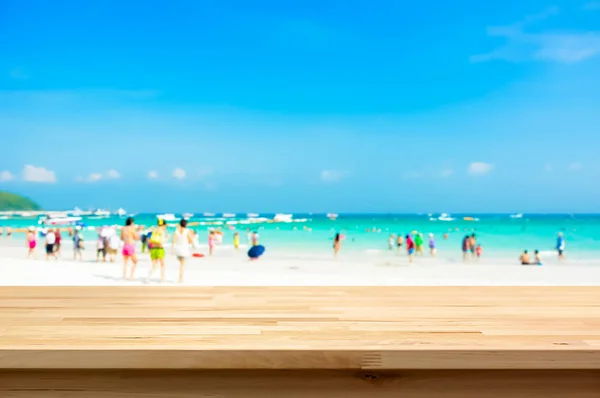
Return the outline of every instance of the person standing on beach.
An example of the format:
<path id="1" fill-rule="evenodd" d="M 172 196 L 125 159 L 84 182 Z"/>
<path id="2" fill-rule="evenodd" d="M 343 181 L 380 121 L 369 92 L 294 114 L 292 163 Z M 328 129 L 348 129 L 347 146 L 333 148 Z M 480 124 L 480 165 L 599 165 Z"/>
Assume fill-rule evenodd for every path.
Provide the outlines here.
<path id="1" fill-rule="evenodd" d="M 248 229 L 247 227 L 246 232 L 247 242 L 250 246 L 252 243 L 252 237 L 253 235 L 249 227 Z"/>
<path id="2" fill-rule="evenodd" d="M 334 257 L 337 258 L 338 254 L 341 249 L 342 240 L 342 236 L 341 233 L 336 233 L 336 234 L 334 238 L 333 250 L 334 252 Z"/>
<path id="3" fill-rule="evenodd" d="M 422 233 L 417 232 L 414 239 L 416 255 L 417 255 L 423 256 L 424 252 L 423 247 L 424 242 Z"/>
<path id="4" fill-rule="evenodd" d="M 238 250 L 240 246 L 240 241 L 239 232 L 236 231 L 234 234 L 233 241 L 233 245 L 236 250 Z"/>
<path id="5" fill-rule="evenodd" d="M 190 246 L 193 242 L 192 232 L 187 228 L 187 220 L 182 219 L 173 236 L 172 245 L 172 249 L 178 260 L 180 264 L 180 268 L 179 277 L 178 283 L 182 284 L 183 280 L 184 268 L 186 259 L 191 255 L 191 251 Z"/>
<path id="6" fill-rule="evenodd" d="M 164 245 L 167 238 L 166 233 L 166 224 L 164 220 L 160 219 L 158 221 L 158 225 L 152 232 L 150 239 L 150 245 L 151 243 L 150 252 L 152 264 L 152 267 L 148 275 L 147 280 L 149 280 L 160 263 L 161 270 L 161 281 L 165 282 L 165 252 Z"/>
<path id="7" fill-rule="evenodd" d="M 471 257 L 475 257 L 477 245 L 476 237 L 475 233 L 473 233 L 470 238 L 469 245 L 470 245 L 469 249 L 471 254 Z"/>
<path id="8" fill-rule="evenodd" d="M 102 257 L 103 262 L 106 262 L 106 256 L 107 252 L 106 241 L 104 237 L 102 236 L 101 231 L 99 231 L 96 243 L 96 247 L 97 251 L 96 252 L 97 256 L 96 258 L 96 262 L 100 262 L 100 257 Z"/>
<path id="9" fill-rule="evenodd" d="M 404 239 L 402 235 L 402 234 L 399 233 L 397 237 L 397 253 L 400 254 L 401 254 L 403 243 L 404 245 Z"/>
<path id="10" fill-rule="evenodd" d="M 27 242 L 28 252 L 27 258 L 29 259 L 33 256 L 34 259 L 37 259 L 36 253 L 35 251 L 37 244 L 36 236 L 34 227 L 29 227 L 26 238 Z"/>
<path id="11" fill-rule="evenodd" d="M 469 260 L 470 251 L 471 249 L 470 245 L 471 241 L 470 237 L 467 235 L 463 238 L 462 243 L 463 261 L 466 262 Z"/>
<path id="12" fill-rule="evenodd" d="M 259 235 L 257 231 L 255 230 L 252 234 L 252 246 L 258 246 L 259 244 Z"/>
<path id="13" fill-rule="evenodd" d="M 137 264 L 137 258 L 135 244 L 136 241 L 139 240 L 139 235 L 136 228 L 134 224 L 134 219 L 130 217 L 126 219 L 125 226 L 121 231 L 121 235 L 120 237 L 123 242 L 123 247 L 122 251 L 124 264 L 123 269 L 123 279 L 127 279 L 128 264 L 130 260 L 132 264 L 129 280 L 133 280 L 134 278 L 135 271 Z"/>
<path id="14" fill-rule="evenodd" d="M 435 257 L 436 255 L 436 250 L 435 241 L 433 233 L 430 233 L 429 236 L 429 243 L 430 253 L 432 257 Z"/>
<path id="15" fill-rule="evenodd" d="M 561 231 L 558 235 L 556 246 L 556 249 L 558 253 L 558 257 L 560 261 L 564 260 L 564 254 L 566 243 L 566 241 L 562 232 Z"/>
<path id="16" fill-rule="evenodd" d="M 56 228 L 54 232 L 55 232 L 55 236 L 56 240 L 54 245 L 54 249 L 55 257 L 59 258 L 58 257 L 60 254 L 61 246 L 61 242 L 62 238 L 61 233 L 59 228 Z"/>
<path id="17" fill-rule="evenodd" d="M 120 237 L 117 235 L 116 231 L 113 231 L 108 239 L 108 245 L 109 261 L 111 262 L 115 262 L 118 251 L 121 241 Z"/>
<path id="18" fill-rule="evenodd" d="M 410 263 L 414 262 L 413 261 L 413 256 L 415 252 L 415 243 L 411 235 L 409 234 L 407 235 L 406 236 L 406 243 L 407 253 L 409 260 Z"/>
<path id="19" fill-rule="evenodd" d="M 54 250 L 54 246 L 56 242 L 56 236 L 54 231 L 50 229 L 50 230 L 47 231 L 45 239 L 46 245 L 46 260 L 49 261 L 50 257 L 54 257 L 57 261 L 58 259 Z"/>
<path id="20" fill-rule="evenodd" d="M 81 227 L 77 226 L 74 231 L 72 241 L 73 239 L 74 259 L 76 262 L 79 257 L 79 261 L 83 260 L 82 254 L 83 250 L 83 240 L 82 236 L 81 231 L 80 232 Z"/>
<path id="21" fill-rule="evenodd" d="M 391 251 L 393 251 L 395 243 L 395 235 L 391 233 L 388 239 L 388 249 Z"/>

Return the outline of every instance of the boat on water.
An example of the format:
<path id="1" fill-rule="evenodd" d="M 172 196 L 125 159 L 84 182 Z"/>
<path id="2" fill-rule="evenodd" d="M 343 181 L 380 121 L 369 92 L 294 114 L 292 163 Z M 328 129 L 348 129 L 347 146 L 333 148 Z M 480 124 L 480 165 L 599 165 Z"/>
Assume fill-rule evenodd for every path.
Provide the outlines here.
<path id="1" fill-rule="evenodd" d="M 126 209 L 125 211 L 123 208 L 119 208 L 115 214 L 119 216 L 119 217 L 123 217 L 127 215 Z"/>
<path id="2" fill-rule="evenodd" d="M 279 213 L 274 216 L 273 221 L 278 222 L 292 222 L 293 220 L 293 214 L 287 214 Z"/>
<path id="3" fill-rule="evenodd" d="M 518 213 L 516 214 L 510 215 L 510 218 L 515 219 L 519 219 L 523 218 L 523 213 Z"/>
<path id="4" fill-rule="evenodd" d="M 247 217 L 250 218 L 256 218 L 260 216 L 259 214 L 255 213 L 247 213 Z"/>
<path id="5" fill-rule="evenodd" d="M 83 219 L 80 217 L 63 215 L 49 214 L 42 217 L 38 220 L 38 224 L 46 226 L 55 226 L 74 225 L 80 222 Z"/>
<path id="6" fill-rule="evenodd" d="M 236 214 L 230 213 L 224 213 L 223 212 L 222 217 L 227 218 L 232 218 L 236 217 Z"/>
<path id="7" fill-rule="evenodd" d="M 329 219 L 333 220 L 337 219 L 339 215 L 335 213 L 328 213 L 327 216 Z"/>
<path id="8" fill-rule="evenodd" d="M 168 213 L 166 214 L 162 214 L 155 216 L 159 219 L 161 219 L 166 222 L 173 222 L 181 220 L 173 214 Z"/>
<path id="9" fill-rule="evenodd" d="M 452 218 L 449 214 L 445 213 L 442 213 L 437 219 L 437 220 L 442 221 L 454 221 L 455 219 L 456 218 Z"/>
<path id="10" fill-rule="evenodd" d="M 192 218 L 195 215 L 192 213 L 185 213 L 182 215 L 184 219 L 188 220 Z"/>
<path id="11" fill-rule="evenodd" d="M 215 215 L 215 213 L 206 212 L 202 214 L 204 215 L 202 216 L 207 217 L 214 217 Z"/>
<path id="12" fill-rule="evenodd" d="M 109 217 L 111 216 L 111 212 L 107 210 L 100 209 L 96 209 L 92 214 L 97 217 Z"/>

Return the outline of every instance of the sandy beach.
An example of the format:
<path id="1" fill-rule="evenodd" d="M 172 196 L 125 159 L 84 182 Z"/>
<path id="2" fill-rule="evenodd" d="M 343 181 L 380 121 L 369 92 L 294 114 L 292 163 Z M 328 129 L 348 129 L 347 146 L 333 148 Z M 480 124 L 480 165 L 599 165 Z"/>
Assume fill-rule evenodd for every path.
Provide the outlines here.
<path id="1" fill-rule="evenodd" d="M 600 264 L 596 261 L 576 261 L 560 263 L 554 259 L 543 266 L 522 266 L 502 260 L 485 260 L 466 264 L 443 257 L 433 259 L 429 257 L 418 258 L 410 265 L 407 258 L 387 253 L 361 256 L 342 254 L 338 260 L 322 254 L 310 256 L 284 251 L 271 250 L 259 261 L 250 262 L 245 255 L 245 250 L 236 251 L 232 248 L 220 247 L 213 258 L 189 258 L 186 268 L 184 285 L 191 286 L 404 286 L 412 285 L 465 286 L 497 285 L 568 286 L 600 285 Z M 42 250 L 38 250 L 38 260 L 26 259 L 25 242 L 3 240 L 0 244 L 0 286 L 28 286 L 61 285 L 67 286 L 152 285 L 162 284 L 156 274 L 151 280 L 145 281 L 151 265 L 148 254 L 139 254 L 139 262 L 135 281 L 122 280 L 122 257 L 118 257 L 115 263 L 96 263 L 94 250 L 86 249 L 83 261 L 73 261 L 71 242 L 65 242 L 60 260 L 45 261 Z M 174 255 L 166 255 L 166 284 L 176 284 L 178 273 L 178 264 Z"/>

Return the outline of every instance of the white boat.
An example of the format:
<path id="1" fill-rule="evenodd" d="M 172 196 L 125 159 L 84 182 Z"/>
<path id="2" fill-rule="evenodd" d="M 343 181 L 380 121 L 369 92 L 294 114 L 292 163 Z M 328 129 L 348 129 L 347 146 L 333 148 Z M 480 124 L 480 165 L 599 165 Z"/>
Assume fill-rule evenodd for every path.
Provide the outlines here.
<path id="1" fill-rule="evenodd" d="M 523 214 L 521 213 L 516 214 L 510 215 L 510 218 L 517 219 L 523 218 Z"/>
<path id="2" fill-rule="evenodd" d="M 215 213 L 206 212 L 202 214 L 204 215 L 202 216 L 207 217 L 214 217 L 215 215 Z"/>
<path id="3" fill-rule="evenodd" d="M 166 222 L 172 222 L 181 220 L 173 214 L 172 214 L 160 214 L 162 215 L 157 215 L 157 219 L 161 219 Z"/>
<path id="4" fill-rule="evenodd" d="M 454 221 L 455 219 L 456 218 L 452 218 L 449 214 L 445 213 L 442 213 L 438 218 L 439 221 Z"/>
<path id="5" fill-rule="evenodd" d="M 97 209 L 97 210 L 93 212 L 93 215 L 97 217 L 110 217 L 111 213 L 110 211 L 99 209 Z"/>
<path id="6" fill-rule="evenodd" d="M 327 216 L 329 219 L 334 220 L 338 218 L 338 214 L 334 213 L 328 213 Z"/>
<path id="7" fill-rule="evenodd" d="M 192 218 L 195 215 L 192 213 L 185 213 L 182 215 L 184 219 L 188 220 Z"/>
<path id="8" fill-rule="evenodd" d="M 77 222 L 82 220 L 82 218 L 80 217 L 72 217 L 74 216 L 63 217 L 59 216 L 59 217 L 48 215 L 50 216 L 40 219 L 39 223 L 45 225 L 71 225 Z"/>
<path id="9" fill-rule="evenodd" d="M 119 217 L 123 217 L 127 215 L 126 209 L 125 211 L 123 208 L 119 208 L 116 213 Z"/>
<path id="10" fill-rule="evenodd" d="M 222 217 L 227 218 L 232 218 L 236 217 L 236 214 L 230 213 L 224 213 L 223 212 Z"/>
<path id="11" fill-rule="evenodd" d="M 292 222 L 293 220 L 293 214 L 287 214 L 279 213 L 281 214 L 276 214 L 273 219 L 276 222 Z"/>
<path id="12" fill-rule="evenodd" d="M 247 217 L 250 218 L 256 218 L 260 216 L 259 214 L 255 213 L 247 213 Z"/>

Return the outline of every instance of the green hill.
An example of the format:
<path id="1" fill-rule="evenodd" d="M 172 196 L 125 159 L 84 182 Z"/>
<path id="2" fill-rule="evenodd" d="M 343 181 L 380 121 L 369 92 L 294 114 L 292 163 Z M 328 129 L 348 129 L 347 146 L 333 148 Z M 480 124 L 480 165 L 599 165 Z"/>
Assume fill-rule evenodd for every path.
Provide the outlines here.
<path id="1" fill-rule="evenodd" d="M 0 191 L 0 211 L 32 211 L 41 210 L 41 207 L 36 203 L 25 197 L 21 196 L 8 192 Z"/>

